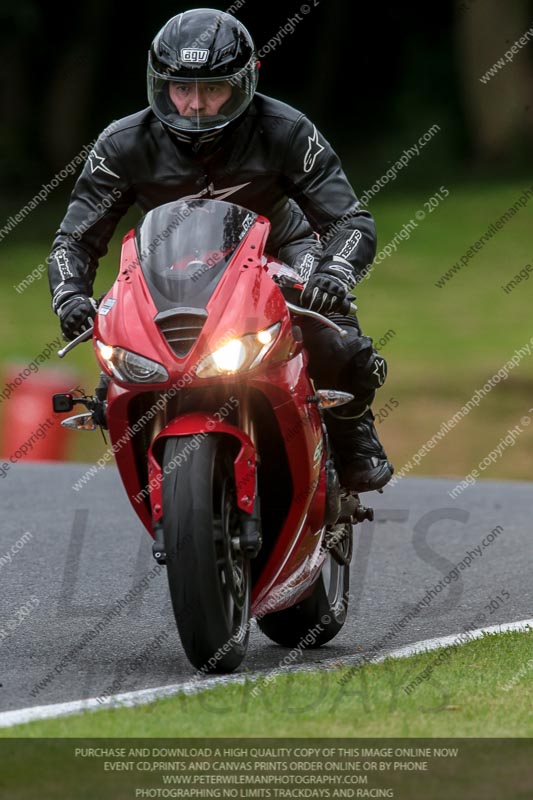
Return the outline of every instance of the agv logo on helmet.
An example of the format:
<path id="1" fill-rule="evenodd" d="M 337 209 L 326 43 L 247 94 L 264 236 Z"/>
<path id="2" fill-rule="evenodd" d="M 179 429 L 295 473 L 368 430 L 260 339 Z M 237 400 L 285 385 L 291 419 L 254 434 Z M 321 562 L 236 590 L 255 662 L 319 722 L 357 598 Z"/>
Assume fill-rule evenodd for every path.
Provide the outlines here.
<path id="1" fill-rule="evenodd" d="M 209 49 L 189 48 L 185 48 L 181 50 L 181 58 L 182 62 L 192 64 L 201 64 L 206 63 L 209 57 Z"/>

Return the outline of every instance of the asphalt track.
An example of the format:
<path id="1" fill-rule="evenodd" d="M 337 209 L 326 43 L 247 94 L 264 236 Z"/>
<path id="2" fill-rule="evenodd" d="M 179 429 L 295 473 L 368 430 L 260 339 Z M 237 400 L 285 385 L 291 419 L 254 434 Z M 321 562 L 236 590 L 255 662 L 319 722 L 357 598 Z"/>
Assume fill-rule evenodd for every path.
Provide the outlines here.
<path id="1" fill-rule="evenodd" d="M 0 482 L 0 667 L 0 711 L 98 697 L 117 679 L 123 692 L 190 681 L 194 674 L 181 649 L 172 614 L 165 572 L 148 579 L 155 567 L 151 554 L 151 541 L 131 509 L 114 468 L 101 471 L 78 493 L 71 488 L 87 468 L 78 464 L 18 464 Z M 533 586 L 531 580 L 533 561 L 533 483 L 483 481 L 465 490 L 455 501 L 447 494 L 456 484 L 455 479 L 404 479 L 380 495 L 373 493 L 362 497 L 376 509 L 376 521 L 356 527 L 350 614 L 344 629 L 332 643 L 290 662 L 295 665 L 347 657 L 359 652 L 386 652 L 410 643 L 476 628 L 533 617 Z M 276 646 L 254 629 L 242 671 L 266 671 L 277 667 L 289 651 Z M 79 646 L 84 634 L 96 627 L 128 592 L 130 599 L 85 646 Z M 27 531 L 31 534 L 9 560 L 4 557 Z M 427 604 L 407 622 L 406 615 L 425 597 Z"/>

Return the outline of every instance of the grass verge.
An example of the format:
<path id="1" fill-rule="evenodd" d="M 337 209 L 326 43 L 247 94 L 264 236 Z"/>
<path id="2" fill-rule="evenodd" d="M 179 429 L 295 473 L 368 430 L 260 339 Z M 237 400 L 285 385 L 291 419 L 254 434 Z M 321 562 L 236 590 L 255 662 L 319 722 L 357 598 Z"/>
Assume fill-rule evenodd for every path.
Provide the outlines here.
<path id="1" fill-rule="evenodd" d="M 359 669 L 344 669 L 282 675 L 266 683 L 248 681 L 243 685 L 234 684 L 187 696 L 179 695 L 144 706 L 126 709 L 107 709 L 22 725 L 0 730 L 0 737 L 318 737 L 533 737 L 532 699 L 533 633 L 510 632 L 489 635 L 451 649 L 446 656 L 442 649 L 402 659 L 388 659 L 379 664 L 368 664 Z M 405 691 L 415 681 L 416 689 Z M 417 682 L 417 676 L 429 676 Z"/>

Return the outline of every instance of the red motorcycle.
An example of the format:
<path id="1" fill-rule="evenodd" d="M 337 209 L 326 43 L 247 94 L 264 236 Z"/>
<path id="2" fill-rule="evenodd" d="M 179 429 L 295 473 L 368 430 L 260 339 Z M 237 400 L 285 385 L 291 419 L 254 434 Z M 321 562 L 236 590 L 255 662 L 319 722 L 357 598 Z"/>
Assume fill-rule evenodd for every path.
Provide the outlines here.
<path id="1" fill-rule="evenodd" d="M 313 317 L 343 333 L 330 319 L 294 305 L 303 287 L 296 272 L 263 252 L 271 226 L 267 219 L 232 203 L 201 199 L 169 203 L 152 210 L 124 237 L 118 278 L 99 305 L 94 327 L 63 348 L 61 356 L 92 335 L 96 357 L 109 380 L 107 391 L 97 391 L 97 397 L 77 397 L 71 393 L 54 396 L 54 411 L 63 412 L 82 402 L 89 411 L 64 422 L 75 429 L 108 428 L 121 478 L 134 509 L 154 540 L 153 553 L 159 564 L 166 564 L 171 598 L 178 631 L 187 657 L 196 668 L 208 672 L 232 672 L 245 657 L 252 618 L 256 618 L 263 633 L 282 646 L 321 646 L 341 630 L 347 614 L 353 524 L 372 517 L 372 510 L 362 506 L 358 496 L 340 488 L 321 411 L 353 399 L 348 393 L 315 389 L 307 371 L 307 357 L 297 319 L 301 315 Z"/>

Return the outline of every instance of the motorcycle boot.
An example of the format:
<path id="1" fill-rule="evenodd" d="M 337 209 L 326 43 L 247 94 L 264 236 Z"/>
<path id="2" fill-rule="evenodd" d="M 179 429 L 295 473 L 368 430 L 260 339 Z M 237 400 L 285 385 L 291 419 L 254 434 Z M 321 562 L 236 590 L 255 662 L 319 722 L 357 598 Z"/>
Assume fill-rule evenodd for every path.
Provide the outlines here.
<path id="1" fill-rule="evenodd" d="M 374 396 L 374 392 L 364 404 L 358 398 L 344 406 L 326 412 L 325 421 L 342 486 L 356 493 L 377 490 L 389 483 L 395 468 L 388 459 L 379 439 L 374 423 L 375 418 L 370 407 L 370 403 Z"/>

